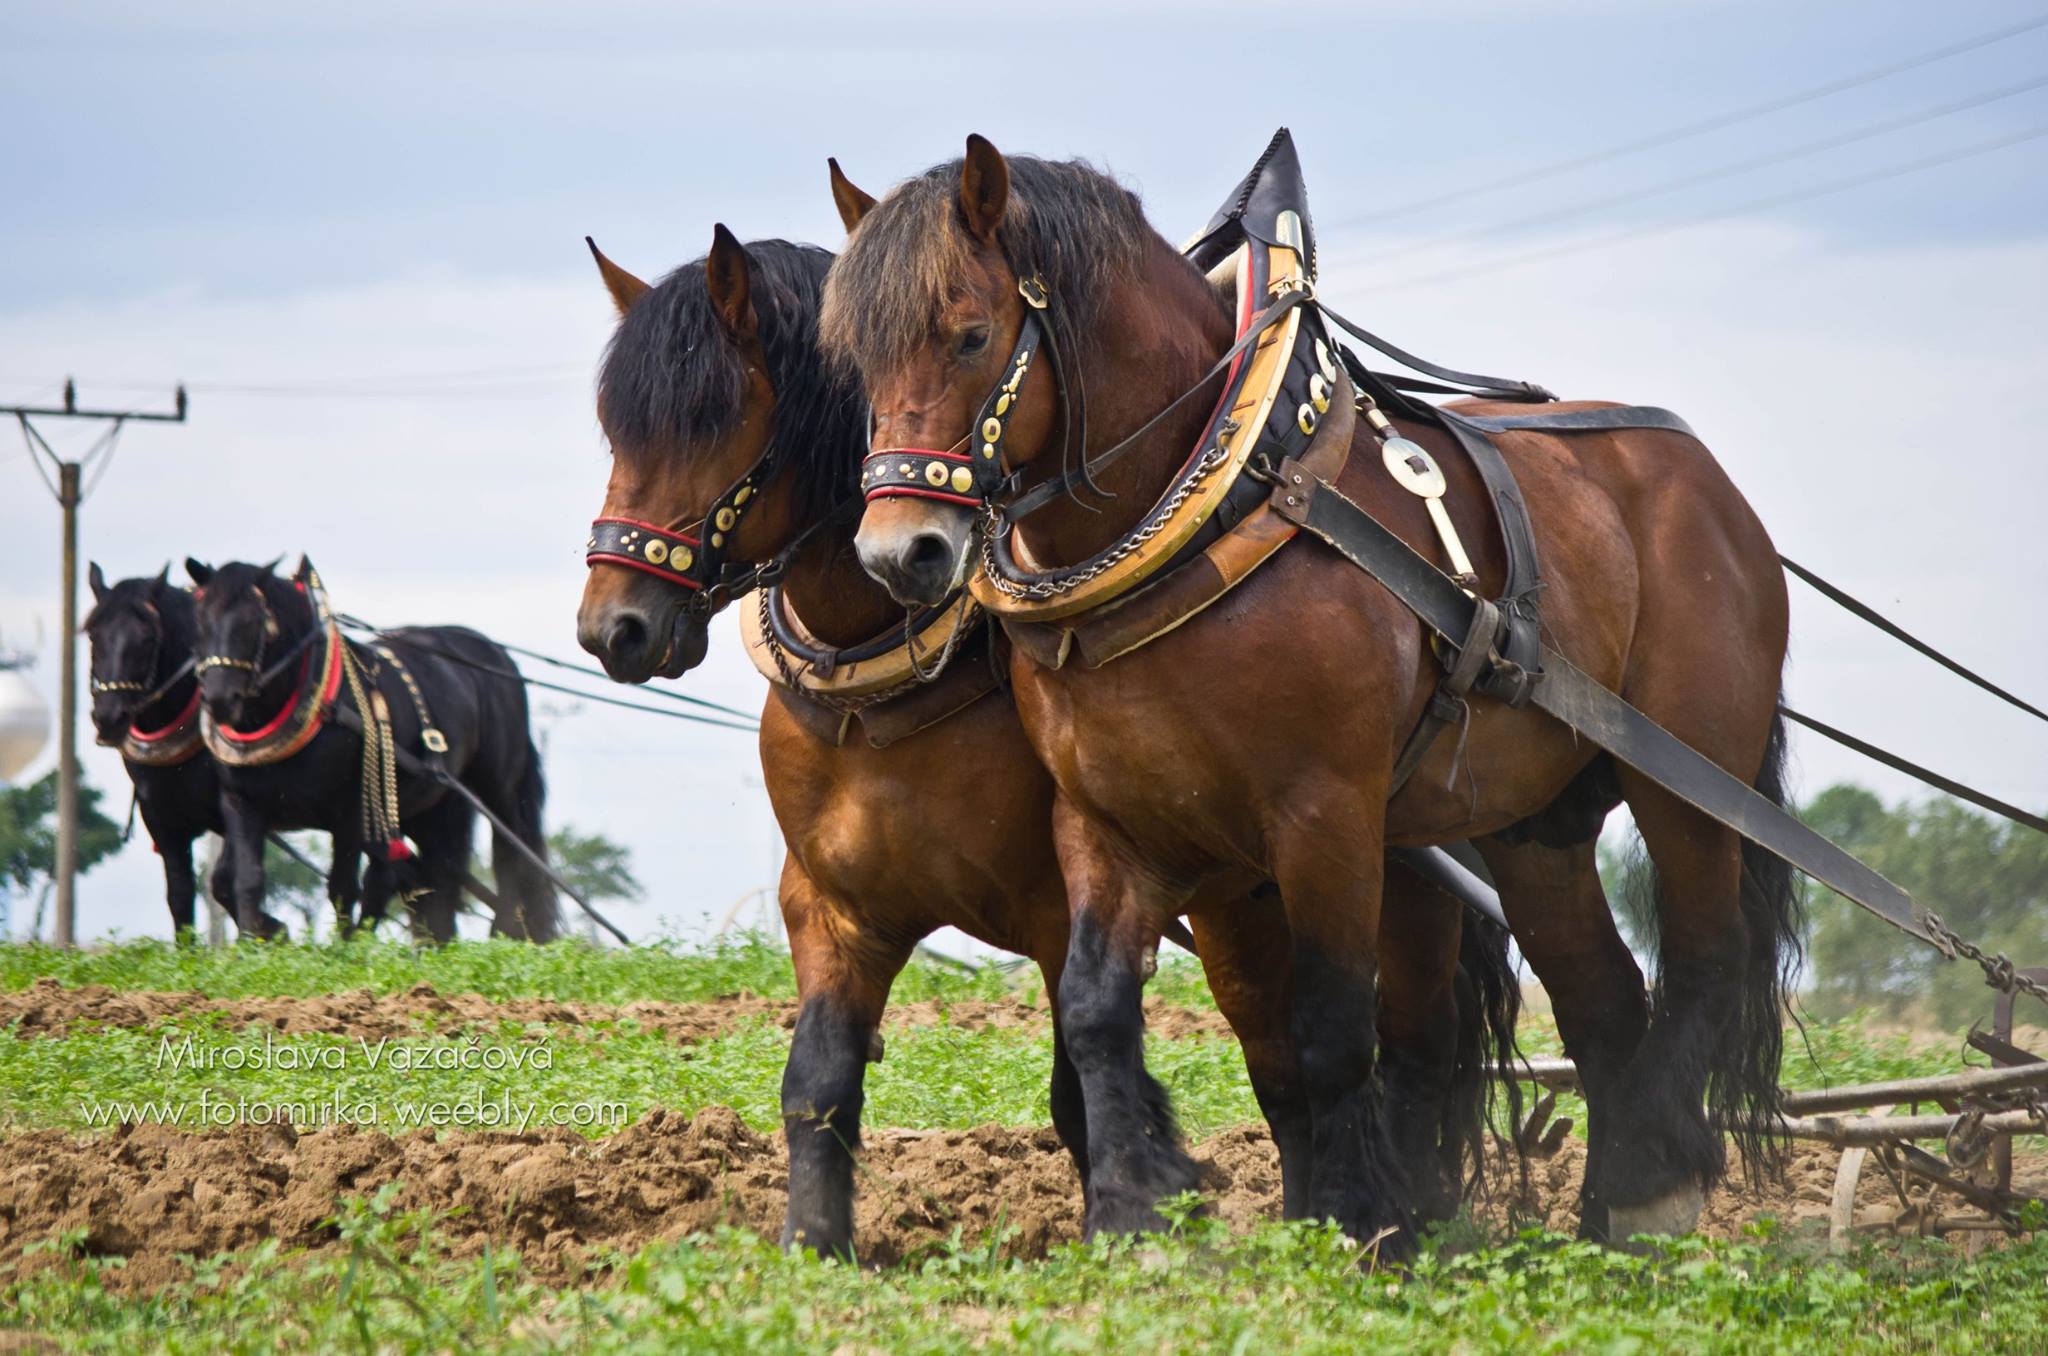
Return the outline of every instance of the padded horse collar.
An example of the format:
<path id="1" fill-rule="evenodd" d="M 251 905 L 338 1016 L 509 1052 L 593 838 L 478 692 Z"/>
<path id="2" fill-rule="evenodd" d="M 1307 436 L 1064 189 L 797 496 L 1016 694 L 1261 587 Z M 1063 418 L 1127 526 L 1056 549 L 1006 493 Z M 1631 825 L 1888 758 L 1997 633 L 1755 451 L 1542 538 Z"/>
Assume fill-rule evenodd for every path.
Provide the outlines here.
<path id="1" fill-rule="evenodd" d="M 192 696 L 185 706 L 168 724 L 154 731 L 143 731 L 132 724 L 119 743 L 119 751 L 124 760 L 138 765 L 160 767 L 182 764 L 198 754 L 203 745 L 201 726 L 201 693 L 196 683 Z"/>
<path id="2" fill-rule="evenodd" d="M 235 767 L 258 766 L 284 761 L 305 748 L 323 727 L 331 713 L 340 690 L 345 645 L 333 618 L 318 618 L 311 633 L 318 643 L 310 642 L 300 661 L 300 677 L 290 698 L 276 716 L 254 731 L 238 731 L 219 723 L 208 710 L 201 708 L 200 727 L 207 750 L 222 764 Z"/>
<path id="3" fill-rule="evenodd" d="M 741 610 L 742 636 L 751 660 L 772 685 L 835 710 L 863 708 L 891 700 L 941 677 L 929 666 L 960 647 L 982 623 L 981 612 L 963 592 L 870 640 L 843 649 L 825 645 L 813 636 L 791 610 L 781 588 L 763 588 L 759 607 Z"/>

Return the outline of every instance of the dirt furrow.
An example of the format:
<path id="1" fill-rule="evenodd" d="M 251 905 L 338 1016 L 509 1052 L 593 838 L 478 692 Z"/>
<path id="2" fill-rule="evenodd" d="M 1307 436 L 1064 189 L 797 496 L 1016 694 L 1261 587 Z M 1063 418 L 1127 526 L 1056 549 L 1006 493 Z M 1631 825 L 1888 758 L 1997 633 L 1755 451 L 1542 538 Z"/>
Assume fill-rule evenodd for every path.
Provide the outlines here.
<path id="1" fill-rule="evenodd" d="M 48 1252 L 22 1256 L 25 1245 L 71 1229 L 83 1230 L 87 1252 L 128 1259 L 110 1282 L 128 1289 L 154 1289 L 187 1274 L 181 1256 L 244 1249 L 272 1237 L 288 1248 L 334 1247 L 336 1200 L 400 1182 L 399 1206 L 455 1212 L 442 1227 L 459 1255 L 510 1245 L 546 1280 L 573 1279 L 595 1255 L 732 1224 L 773 1237 L 779 1229 L 786 1181 L 780 1139 L 749 1130 L 729 1108 L 708 1108 L 690 1119 L 658 1110 L 609 1138 L 592 1143 L 569 1132 L 392 1136 L 351 1127 L 297 1134 L 286 1128 L 247 1126 L 205 1135 L 143 1125 L 93 1137 L 41 1130 L 0 1142 L 0 1268 L 57 1264 Z M 972 1241 L 1001 1225 L 1014 1229 L 1008 1251 L 1030 1257 L 1079 1234 L 1081 1201 L 1077 1178 L 1051 1130 L 987 1126 L 961 1131 L 873 1130 L 867 1141 L 857 1216 L 864 1259 L 890 1265 L 961 1230 Z M 1262 1127 L 1238 1127 L 1196 1146 L 1211 1207 L 1236 1228 L 1278 1214 L 1278 1162 Z M 1804 1145 L 1793 1156 L 1786 1182 L 1758 1195 L 1724 1187 L 1711 1200 L 1702 1230 L 1726 1237 L 1764 1213 L 1797 1224 L 1825 1218 L 1836 1157 Z M 1570 1139 L 1556 1157 L 1533 1164 L 1523 1211 L 1555 1229 L 1571 1229 L 1584 1147 Z M 1867 1205 L 1881 1207 L 1886 1189 L 1873 1173 L 1863 1183 Z M 1505 1192 L 1483 1211 L 1499 1219 L 1510 1205 Z M 2048 1162 L 2031 1160 L 2028 1176 L 2048 1176 Z"/>

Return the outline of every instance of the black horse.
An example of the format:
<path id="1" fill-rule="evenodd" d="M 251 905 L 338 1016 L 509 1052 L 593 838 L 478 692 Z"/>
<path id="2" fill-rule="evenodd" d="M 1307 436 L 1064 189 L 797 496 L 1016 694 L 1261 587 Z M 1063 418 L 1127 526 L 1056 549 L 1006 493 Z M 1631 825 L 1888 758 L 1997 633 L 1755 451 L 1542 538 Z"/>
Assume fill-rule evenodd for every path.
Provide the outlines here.
<path id="1" fill-rule="evenodd" d="M 207 741 L 217 760 L 236 912 L 245 932 L 264 932 L 262 843 L 273 827 L 318 828 L 334 835 L 336 862 L 351 864 L 329 881 L 341 926 L 351 930 L 358 898 L 373 924 L 397 882 L 404 881 L 416 932 L 440 942 L 449 941 L 471 853 L 475 816 L 471 803 L 423 770 L 438 767 L 467 787 L 534 852 L 545 857 L 543 767 L 530 735 L 524 684 L 506 651 L 477 632 L 458 627 L 405 628 L 361 644 L 345 640 L 316 607 L 313 569 L 303 559 L 293 579 L 280 578 L 271 565 L 186 563 L 196 585 L 197 674 Z M 492 933 L 547 942 L 558 934 L 553 883 L 495 830 L 492 861 L 500 899 Z M 389 730 L 389 757 L 376 764 L 365 759 L 365 735 L 376 757 L 379 725 Z M 370 881 L 359 892 L 352 868 L 359 851 L 370 857 Z"/>
<path id="2" fill-rule="evenodd" d="M 168 583 L 168 567 L 156 577 L 126 579 L 109 586 L 97 562 L 88 569 L 95 605 L 84 624 L 90 648 L 91 717 L 99 744 L 120 750 L 143 824 L 163 862 L 167 901 L 175 934 L 184 941 L 194 929 L 196 881 L 192 858 L 193 842 L 206 833 L 225 833 L 216 768 L 199 732 L 199 684 L 194 674 L 195 602 L 189 593 Z M 225 852 L 216 864 L 209 888 L 222 907 L 232 906 L 233 858 Z M 259 921 L 264 936 L 279 931 L 283 926 L 266 914 Z"/>

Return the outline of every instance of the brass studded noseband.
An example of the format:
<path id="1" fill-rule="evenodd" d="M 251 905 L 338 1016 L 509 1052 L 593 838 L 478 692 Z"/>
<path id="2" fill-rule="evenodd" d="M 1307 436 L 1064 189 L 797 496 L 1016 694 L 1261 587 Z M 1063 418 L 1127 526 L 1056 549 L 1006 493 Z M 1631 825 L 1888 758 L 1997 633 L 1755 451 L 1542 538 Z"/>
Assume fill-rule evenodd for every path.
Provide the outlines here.
<path id="1" fill-rule="evenodd" d="M 686 610 L 707 617 L 757 584 L 764 566 L 728 565 L 725 559 L 730 538 L 762 486 L 779 470 L 780 450 L 773 435 L 758 460 L 716 499 L 691 532 L 622 517 L 600 517 L 594 521 L 586 545 L 586 566 L 606 564 L 638 570 L 690 591 Z"/>

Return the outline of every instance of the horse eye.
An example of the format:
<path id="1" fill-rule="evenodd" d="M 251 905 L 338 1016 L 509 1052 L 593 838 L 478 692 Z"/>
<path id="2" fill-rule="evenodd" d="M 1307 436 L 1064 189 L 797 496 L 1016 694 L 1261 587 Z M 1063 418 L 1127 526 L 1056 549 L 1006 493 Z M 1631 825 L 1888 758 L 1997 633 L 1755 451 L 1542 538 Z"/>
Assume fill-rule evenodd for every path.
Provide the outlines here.
<path id="1" fill-rule="evenodd" d="M 958 353 L 962 358 L 976 356 L 988 347 L 990 332 L 988 326 L 974 326 L 963 332 L 958 343 Z"/>

